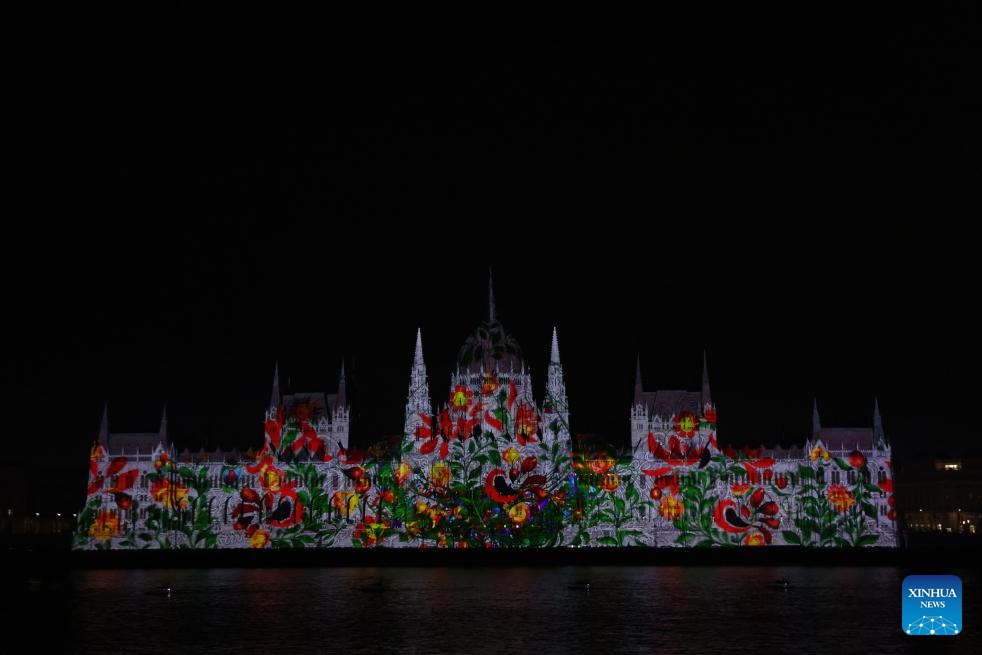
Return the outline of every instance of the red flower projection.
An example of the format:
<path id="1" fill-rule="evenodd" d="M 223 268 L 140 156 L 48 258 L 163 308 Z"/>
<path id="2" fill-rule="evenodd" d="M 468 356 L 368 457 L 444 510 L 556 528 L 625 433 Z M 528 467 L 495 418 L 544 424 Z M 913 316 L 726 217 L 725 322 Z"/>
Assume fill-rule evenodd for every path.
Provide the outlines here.
<path id="1" fill-rule="evenodd" d="M 516 440 L 523 446 L 529 443 L 537 441 L 536 434 L 539 418 L 535 410 L 530 406 L 523 402 L 518 406 L 515 415 Z"/>
<path id="2" fill-rule="evenodd" d="M 485 373 L 482 379 L 481 388 L 481 395 L 488 396 L 494 393 L 499 388 L 500 384 L 497 378 L 492 373 Z"/>
<path id="3" fill-rule="evenodd" d="M 139 477 L 139 470 L 133 469 L 123 472 L 123 469 L 127 466 L 128 460 L 122 456 L 114 458 L 109 462 L 104 471 L 100 471 L 100 463 L 106 459 L 105 449 L 98 444 L 91 449 L 90 462 L 89 483 L 87 489 L 87 496 L 102 492 L 114 495 L 115 501 L 119 509 L 126 510 L 132 506 L 132 496 L 126 491 L 133 487 Z M 108 481 L 109 486 L 103 490 Z"/>
<path id="4" fill-rule="evenodd" d="M 484 489 L 487 496 L 501 505 L 512 503 L 524 494 L 529 498 L 548 497 L 548 493 L 542 488 L 547 483 L 547 478 L 539 474 L 528 474 L 521 482 L 517 488 L 511 487 L 506 479 L 506 472 L 500 468 L 493 468 L 486 477 Z M 516 469 L 515 480 L 519 476 Z"/>
<path id="5" fill-rule="evenodd" d="M 293 526 L 301 522 L 304 508 L 298 497 L 295 488 L 296 482 L 291 482 L 283 487 L 279 493 L 279 500 L 265 518 L 266 523 L 273 527 L 284 528 Z M 268 505 L 273 505 L 272 494 L 267 494 L 263 501 Z"/>
<path id="6" fill-rule="evenodd" d="M 282 428 L 284 423 L 284 419 L 283 408 L 278 408 L 275 419 L 267 419 L 265 426 L 265 436 L 267 444 L 272 447 L 272 451 L 278 451 L 281 441 Z"/>
<path id="7" fill-rule="evenodd" d="M 464 412 L 471 405 L 474 394 L 474 391 L 461 384 L 455 387 L 450 396 L 450 403 L 453 410 L 457 412 Z"/>
<path id="8" fill-rule="evenodd" d="M 746 496 L 744 500 L 723 499 L 716 504 L 713 515 L 715 523 L 718 527 L 728 533 L 739 534 L 753 530 L 744 541 L 744 545 L 759 545 L 770 544 L 773 538 L 772 531 L 780 527 L 780 519 L 775 517 L 780 513 L 780 506 L 774 501 L 765 501 L 766 491 L 761 487 Z M 741 493 L 746 493 L 746 489 L 741 485 Z"/>
<path id="9" fill-rule="evenodd" d="M 863 466 L 866 461 L 865 456 L 856 449 L 849 454 L 848 459 L 850 466 L 855 468 L 859 468 Z"/>
<path id="10" fill-rule="evenodd" d="M 450 412 L 445 408 L 438 417 L 439 432 L 432 435 L 430 439 L 420 446 L 420 454 L 431 454 L 439 443 L 440 447 L 440 457 L 445 460 L 449 454 L 449 442 L 454 439 L 465 440 L 470 437 L 479 422 L 475 419 L 464 416 L 459 416 L 455 419 L 451 417 Z"/>
<path id="11" fill-rule="evenodd" d="M 500 504 L 510 503 L 518 498 L 519 492 L 509 486 L 505 478 L 505 471 L 499 468 L 495 468 L 490 471 L 486 477 L 485 486 L 485 492 L 491 499 Z"/>
<path id="12" fill-rule="evenodd" d="M 391 527 L 390 521 L 376 516 L 365 516 L 363 521 L 359 522 L 355 527 L 352 536 L 354 540 L 359 542 L 364 546 L 376 546 L 383 542 L 385 531 Z"/>
<path id="13" fill-rule="evenodd" d="M 616 460 L 605 453 L 599 453 L 590 459 L 588 463 L 589 470 L 596 475 L 603 475 L 616 466 Z"/>
<path id="14" fill-rule="evenodd" d="M 698 429 L 699 424 L 698 420 L 691 411 L 683 411 L 674 417 L 673 431 L 683 438 L 689 438 L 693 437 Z"/>
<path id="15" fill-rule="evenodd" d="M 416 440 L 432 437 L 432 419 L 429 415 L 419 412 L 418 415 L 421 421 L 421 424 L 417 425 L 414 431 L 414 436 Z"/>
<path id="16" fill-rule="evenodd" d="M 310 455 L 315 459 L 319 461 L 331 461 L 334 457 L 327 452 L 327 445 L 325 441 L 319 437 L 315 429 L 307 420 L 301 422 L 301 432 L 299 437 L 294 440 L 290 447 L 293 453 L 297 454 L 305 447 Z"/>
<path id="17" fill-rule="evenodd" d="M 678 437 L 674 434 L 669 437 L 669 450 L 665 449 L 661 444 L 657 442 L 653 434 L 649 432 L 647 439 L 649 451 L 656 457 L 673 466 L 690 466 L 697 463 L 701 469 L 708 463 L 711 457 L 710 447 L 714 444 L 716 440 L 710 440 L 701 447 L 695 448 L 688 442 L 682 444 Z"/>

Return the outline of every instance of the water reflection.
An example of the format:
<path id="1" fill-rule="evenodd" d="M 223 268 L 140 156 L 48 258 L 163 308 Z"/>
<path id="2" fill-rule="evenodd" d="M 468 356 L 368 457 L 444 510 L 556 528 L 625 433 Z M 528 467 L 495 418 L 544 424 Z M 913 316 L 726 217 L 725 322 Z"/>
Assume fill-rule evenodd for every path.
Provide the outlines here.
<path id="1" fill-rule="evenodd" d="M 592 653 L 627 652 L 663 653 L 784 652 L 909 652 L 915 645 L 976 650 L 978 630 L 972 628 L 944 645 L 936 639 L 929 645 L 900 633 L 900 588 L 905 572 L 893 567 L 674 567 L 408 568 L 121 570 L 80 571 L 24 589 L 24 602 L 9 606 L 1 613 L 6 630 L 28 631 L 35 648 L 58 652 L 152 653 L 157 652 L 262 653 L 373 652 L 426 653 Z M 785 576 L 794 582 L 788 590 L 772 584 Z M 965 616 L 971 615 L 971 602 L 965 600 Z M 154 593 L 169 586 L 172 593 Z"/>

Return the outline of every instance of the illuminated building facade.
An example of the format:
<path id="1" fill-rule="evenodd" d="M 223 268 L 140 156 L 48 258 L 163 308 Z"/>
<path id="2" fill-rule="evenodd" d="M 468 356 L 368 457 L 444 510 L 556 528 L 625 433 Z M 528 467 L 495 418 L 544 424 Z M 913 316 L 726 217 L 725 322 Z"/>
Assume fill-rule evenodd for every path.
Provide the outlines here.
<path id="1" fill-rule="evenodd" d="M 817 547 L 897 546 L 890 448 L 876 407 L 871 428 L 824 428 L 815 407 L 812 434 L 801 449 L 733 449 L 717 443 L 716 414 L 705 364 L 701 391 L 644 391 L 639 364 L 631 413 L 631 452 L 626 454 L 572 448 L 570 418 L 557 332 L 553 330 L 544 396 L 537 400 L 520 349 L 496 319 L 492 299 L 488 319 L 464 342 L 445 402 L 432 404 L 420 335 L 417 331 L 402 438 L 361 451 L 348 446 L 349 414 L 342 375 L 337 394 L 280 394 L 277 373 L 266 418 L 264 444 L 257 453 L 177 453 L 168 440 L 165 415 L 158 433 L 111 435 L 106 415 L 91 454 L 89 484 L 74 543 L 76 549 L 178 548 L 361 547 L 457 548 L 638 546 L 676 547 L 798 545 Z"/>

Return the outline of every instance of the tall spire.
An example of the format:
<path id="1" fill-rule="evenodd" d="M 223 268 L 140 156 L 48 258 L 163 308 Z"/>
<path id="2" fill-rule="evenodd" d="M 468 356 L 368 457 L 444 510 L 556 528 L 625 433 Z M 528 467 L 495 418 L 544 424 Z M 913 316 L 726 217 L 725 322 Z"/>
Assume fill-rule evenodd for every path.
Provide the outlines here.
<path id="1" fill-rule="evenodd" d="M 167 443 L 168 439 L 167 435 L 168 433 L 167 409 L 165 403 L 163 407 L 162 414 L 159 431 L 159 435 L 160 439 L 163 443 Z"/>
<path id="2" fill-rule="evenodd" d="M 821 431 L 821 425 L 819 413 L 817 403 L 817 397 L 813 401 L 813 437 L 817 437 Z"/>
<path id="3" fill-rule="evenodd" d="M 274 369 L 274 376 L 271 395 L 270 406 L 272 408 L 278 408 L 281 402 L 279 385 L 278 362 L 276 362 Z"/>
<path id="4" fill-rule="evenodd" d="M 640 355 L 638 352 L 636 363 L 636 375 L 634 391 L 634 404 L 639 405 L 643 404 L 643 391 L 641 371 L 640 360 Z"/>
<path id="5" fill-rule="evenodd" d="M 550 362 L 547 375 L 546 394 L 546 405 L 561 419 L 561 423 L 568 432 L 569 418 L 568 403 L 563 373 L 560 361 L 557 330 L 554 326 L 552 338 Z"/>
<path id="6" fill-rule="evenodd" d="M 417 367 L 424 366 L 423 357 L 421 337 L 421 328 L 417 328 L 417 333 L 415 350 L 414 361 L 414 368 Z"/>
<path id="7" fill-rule="evenodd" d="M 404 430 L 407 438 L 412 438 L 430 428 L 423 421 L 421 416 L 430 417 L 432 412 L 432 408 L 427 379 L 426 369 L 422 350 L 421 331 L 418 327 L 417 333 L 414 358 L 406 407 L 406 418 Z"/>
<path id="8" fill-rule="evenodd" d="M 882 431 L 882 420 L 878 403 L 878 397 L 874 397 L 874 401 L 873 424 L 874 428 L 880 428 Z"/>
<path id="9" fill-rule="evenodd" d="M 495 322 L 495 307 L 493 291 L 493 285 L 492 270 L 493 269 L 489 268 L 489 322 Z"/>
<path id="10" fill-rule="evenodd" d="M 108 401 L 104 405 L 104 412 L 101 421 L 98 439 L 99 443 L 106 445 L 108 441 L 109 432 L 108 415 Z"/>
<path id="11" fill-rule="evenodd" d="M 706 351 L 704 348 L 703 355 L 702 388 L 701 397 L 702 405 L 704 408 L 712 404 L 710 387 L 707 360 Z"/>
<path id="12" fill-rule="evenodd" d="M 339 377 L 337 398 L 336 403 L 336 407 L 341 408 L 345 407 L 347 405 L 346 396 L 346 381 L 344 363 L 343 357 L 342 359 Z"/>

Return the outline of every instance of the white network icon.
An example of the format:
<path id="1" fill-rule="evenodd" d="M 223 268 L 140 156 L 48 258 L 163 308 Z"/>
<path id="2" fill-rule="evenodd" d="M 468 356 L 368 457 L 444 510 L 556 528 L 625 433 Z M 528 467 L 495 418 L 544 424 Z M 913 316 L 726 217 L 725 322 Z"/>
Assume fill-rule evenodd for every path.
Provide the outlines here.
<path id="1" fill-rule="evenodd" d="M 959 631 L 956 624 L 947 620 L 942 616 L 924 616 L 910 623 L 907 628 L 906 633 L 910 635 L 957 635 Z"/>

